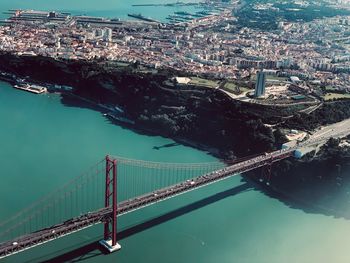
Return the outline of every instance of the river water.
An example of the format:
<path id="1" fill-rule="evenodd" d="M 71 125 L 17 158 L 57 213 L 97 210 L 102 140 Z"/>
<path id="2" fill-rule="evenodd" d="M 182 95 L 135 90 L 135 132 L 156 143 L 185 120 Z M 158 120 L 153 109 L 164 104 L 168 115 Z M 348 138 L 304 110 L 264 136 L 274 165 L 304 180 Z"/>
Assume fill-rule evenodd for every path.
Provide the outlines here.
<path id="1" fill-rule="evenodd" d="M 120 229 L 126 229 L 170 212 L 159 224 L 134 232 L 120 240 L 122 251 L 106 256 L 93 249 L 83 253 L 84 262 L 348 262 L 350 255 L 347 244 L 350 240 L 350 221 L 317 214 L 309 214 L 297 209 L 292 209 L 276 199 L 271 198 L 252 188 L 252 185 L 242 182 L 240 177 L 235 177 L 127 215 L 120 219 Z M 156 150 L 152 147 L 172 143 L 171 140 L 156 136 L 145 136 L 112 124 L 100 113 L 87 108 L 69 107 L 62 104 L 59 94 L 36 95 L 14 89 L 8 84 L 0 82 L 0 165 L 1 169 L 0 200 L 0 217 L 1 221 L 76 176 L 87 167 L 99 160 L 107 153 L 133 158 L 158 161 L 181 162 L 206 162 L 216 160 L 205 153 L 189 147 L 178 146 Z M 36 262 L 53 259 L 62 260 L 59 256 L 98 240 L 102 234 L 101 225 L 58 240 L 5 259 L 4 262 Z"/>
<path id="2" fill-rule="evenodd" d="M 93 246 L 102 236 L 102 227 L 98 226 L 58 240 L 5 259 L 3 262 L 38 262 L 48 260 L 52 262 L 60 262 L 79 258 L 84 262 L 209 262 L 248 262 L 306 262 L 350 262 L 350 256 L 350 221 L 340 218 L 336 218 L 317 213 L 307 213 L 302 210 L 289 207 L 277 199 L 269 197 L 241 180 L 241 177 L 235 177 L 127 215 L 120 219 L 120 229 L 126 229 L 139 224 L 145 227 L 135 228 L 119 241 L 123 249 L 111 255 L 104 255 Z M 156 150 L 152 147 L 174 142 L 163 137 L 142 135 L 112 124 L 99 113 L 90 109 L 64 106 L 59 95 L 35 95 L 14 89 L 8 84 L 0 82 L 0 222 L 22 208 L 67 182 L 108 153 L 132 158 L 158 161 L 181 162 L 202 162 L 215 161 L 214 157 L 190 147 L 178 146 Z M 50 9 L 74 11 L 94 15 L 119 16 L 134 10 L 130 7 L 131 3 L 140 3 L 144 1 L 99 0 L 97 5 L 94 1 L 1 0 L 0 10 L 15 8 Z M 154 224 L 144 226 L 142 222 L 162 216 L 161 220 L 153 220 Z M 154 9 L 144 8 L 141 13 L 148 15 L 154 14 Z M 84 250 L 76 250 L 85 246 Z"/>
<path id="3" fill-rule="evenodd" d="M 184 11 L 193 12 L 200 10 L 190 6 L 186 7 L 171 7 L 159 6 L 143 7 L 131 6 L 134 4 L 172 3 L 177 2 L 176 0 L 165 0 L 161 1 L 157 0 L 131 0 L 127 1 L 123 0 L 101 0 L 97 1 L 87 0 L 0 0 L 0 11 L 6 11 L 10 9 L 24 9 L 47 10 L 47 11 L 54 10 L 69 12 L 76 15 L 86 15 L 107 17 L 111 18 L 132 19 L 126 15 L 129 13 L 139 13 L 159 20 L 164 21 L 167 16 L 175 11 Z M 185 0 L 181 2 L 200 2 L 197 0 Z M 6 14 L 0 14 L 0 18 L 3 18 L 7 16 Z"/>

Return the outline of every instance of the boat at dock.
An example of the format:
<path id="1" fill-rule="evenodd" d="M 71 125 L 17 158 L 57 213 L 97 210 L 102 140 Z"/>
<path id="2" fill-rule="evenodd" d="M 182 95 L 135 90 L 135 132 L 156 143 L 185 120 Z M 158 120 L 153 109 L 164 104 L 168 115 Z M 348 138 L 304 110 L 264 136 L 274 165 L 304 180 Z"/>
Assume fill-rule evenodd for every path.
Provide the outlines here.
<path id="1" fill-rule="evenodd" d="M 48 88 L 37 85 L 21 84 L 17 84 L 13 86 L 15 87 L 14 88 L 22 90 L 33 93 L 38 94 L 46 93 Z"/>

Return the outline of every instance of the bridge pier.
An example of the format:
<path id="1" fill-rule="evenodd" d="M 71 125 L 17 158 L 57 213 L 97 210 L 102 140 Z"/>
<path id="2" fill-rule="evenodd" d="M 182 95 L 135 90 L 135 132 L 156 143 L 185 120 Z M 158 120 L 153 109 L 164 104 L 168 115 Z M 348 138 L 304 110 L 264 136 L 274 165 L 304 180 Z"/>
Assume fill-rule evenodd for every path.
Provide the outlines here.
<path id="1" fill-rule="evenodd" d="M 110 239 L 106 240 L 100 240 L 99 243 L 105 248 L 110 252 L 108 253 L 112 253 L 121 249 L 121 245 L 118 243 L 116 243 L 113 247 L 112 242 L 112 240 Z"/>
<path id="2" fill-rule="evenodd" d="M 108 208 L 112 205 L 112 215 L 107 218 L 104 224 L 104 239 L 99 242 L 102 246 L 106 248 L 110 253 L 114 252 L 120 249 L 122 247 L 117 242 L 117 160 L 112 160 L 106 155 L 106 175 L 105 196 L 105 207 Z"/>

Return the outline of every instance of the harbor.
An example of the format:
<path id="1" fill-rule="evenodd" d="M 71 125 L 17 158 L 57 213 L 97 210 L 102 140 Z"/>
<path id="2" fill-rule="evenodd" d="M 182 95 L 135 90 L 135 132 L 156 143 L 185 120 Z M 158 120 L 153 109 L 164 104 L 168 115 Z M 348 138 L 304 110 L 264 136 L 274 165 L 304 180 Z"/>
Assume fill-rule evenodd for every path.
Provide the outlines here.
<path id="1" fill-rule="evenodd" d="M 166 19 L 171 23 L 193 22 L 194 22 L 198 19 L 204 18 L 204 17 L 213 15 L 215 13 L 206 11 L 200 11 L 193 13 L 188 12 L 184 11 L 177 11 L 173 13 L 175 14 L 169 15 Z"/>
<path id="2" fill-rule="evenodd" d="M 178 7 L 185 6 L 198 6 L 204 3 L 198 2 L 192 2 L 186 3 L 178 1 L 179 2 L 171 3 L 164 3 L 166 4 L 157 3 L 151 4 L 153 3 L 145 4 L 134 4 L 131 6 L 136 7 L 141 7 L 158 6 L 174 6 Z"/>
<path id="3" fill-rule="evenodd" d="M 235 2 L 230 3 L 222 2 L 217 2 L 209 4 L 207 1 L 199 2 L 190 2 L 186 3 L 179 1 L 172 3 L 155 3 L 135 4 L 131 5 L 135 12 L 125 13 L 124 15 L 116 14 L 109 17 L 89 15 L 63 11 L 44 11 L 20 9 L 10 9 L 3 12 L 4 16 L 4 19 L 0 20 L 0 24 L 8 25 L 16 23 L 37 24 L 35 25 L 48 24 L 52 24 L 52 26 L 68 26 L 70 27 L 75 25 L 84 26 L 103 27 L 116 28 L 124 25 L 135 24 L 137 20 L 147 23 L 167 24 L 169 25 L 183 23 L 196 23 L 197 20 L 214 15 L 218 15 L 226 10 L 231 10 L 235 6 Z M 168 12 L 162 19 L 152 17 L 146 9 L 152 8 L 153 7 L 158 7 L 168 9 L 172 9 L 172 12 Z M 128 19 L 124 17 L 128 17 L 133 19 Z M 145 9 L 140 9 L 144 7 Z"/>
<path id="4" fill-rule="evenodd" d="M 122 20 L 119 18 L 113 18 L 95 17 L 84 15 L 78 15 L 74 16 L 69 13 L 61 13 L 54 11 L 50 11 L 18 10 L 9 10 L 6 14 L 11 16 L 8 19 L 0 20 L 0 24 L 4 25 L 19 24 L 30 24 L 34 25 L 49 24 L 53 26 L 68 26 L 66 27 L 78 26 L 100 28 L 105 28 L 105 27 L 113 29 L 123 26 L 129 26 L 131 27 L 141 23 L 146 24 L 146 23 L 157 24 L 166 24 L 170 25 L 180 23 L 190 22 L 196 19 L 202 18 L 206 15 L 205 11 L 200 11 L 195 13 L 183 12 L 176 12 L 172 15 L 168 16 L 164 19 L 168 22 L 164 23 L 159 20 L 144 15 L 140 13 L 128 13 L 127 16 L 133 19 L 127 20 Z"/>
<path id="5" fill-rule="evenodd" d="M 70 93 L 73 91 L 73 87 L 68 86 L 66 85 L 62 85 L 45 83 L 41 83 L 37 82 L 33 83 L 27 79 L 26 78 L 22 78 L 16 75 L 11 74 L 4 72 L 0 72 L 0 81 L 4 81 L 12 85 L 13 88 L 29 92 L 36 94 L 49 93 L 60 93 L 64 92 L 66 93 Z"/>
<path id="6" fill-rule="evenodd" d="M 35 24 L 50 23 L 53 25 L 64 26 L 70 26 L 77 25 L 84 26 L 88 25 L 98 27 L 114 27 L 122 25 L 124 23 L 118 18 L 111 18 L 97 17 L 82 15 L 78 15 L 74 16 L 70 13 L 64 12 L 48 11 L 26 10 L 9 10 L 6 14 L 10 15 L 10 17 L 4 20 L 1 20 L 0 23 L 4 24 L 25 23 Z"/>
<path id="7" fill-rule="evenodd" d="M 105 155 L 122 156 L 114 167 L 119 189 L 116 198 L 125 193 L 148 190 L 147 186 L 158 187 L 184 173 L 194 178 L 189 162 L 202 173 L 203 163 L 224 161 L 213 156 L 210 145 L 228 151 L 231 159 L 259 149 L 261 141 L 269 147 L 285 138 L 293 140 L 308 135 L 293 126 L 305 124 L 302 128 L 309 132 L 311 125 L 347 116 L 349 101 L 336 101 L 336 96 L 347 95 L 345 88 L 350 80 L 346 73 L 336 74 L 335 65 L 348 65 L 344 57 L 332 57 L 342 53 L 343 41 L 333 41 L 345 37 L 350 28 L 337 18 L 311 22 L 281 23 L 281 28 L 273 32 L 247 27 L 237 14 L 228 10 L 228 15 L 217 14 L 221 8 L 186 8 L 179 5 L 173 8 L 163 5 L 178 0 L 140 0 L 109 2 L 85 0 L 67 1 L 46 1 L 2 0 L 3 10 L 11 8 L 38 8 L 49 11 L 42 14 L 10 20 L 0 33 L 3 50 L 12 56 L 1 55 L 1 64 L 0 79 L 8 80 L 11 84 L 0 82 L 0 98 L 2 181 L 0 194 L 2 223 L 19 214 L 19 225 L 29 216 L 30 224 L 24 223 L 25 231 L 37 229 L 31 215 L 49 227 L 70 218 L 60 213 L 67 211 L 83 219 L 91 210 L 89 205 L 94 202 L 103 205 L 106 196 L 93 194 L 99 190 L 105 191 Z M 348 138 L 335 147 L 320 149 L 309 155 L 315 161 L 307 166 L 307 161 L 296 164 L 300 169 L 292 171 L 295 159 L 274 165 L 268 154 L 263 157 L 269 165 L 256 174 L 257 181 L 239 175 L 178 196 L 123 216 L 118 216 L 117 238 L 124 249 L 108 256 L 95 245 L 103 235 L 99 225 L 12 256 L 4 262 L 65 262 L 82 261 L 91 263 L 104 262 L 216 262 L 347 262 L 350 236 L 348 205 L 350 201 L 347 162 L 340 162 L 338 158 L 349 158 L 350 146 Z M 322 103 L 319 110 L 280 118 L 284 109 L 274 105 L 263 107 L 262 102 L 275 98 L 284 102 L 290 98 L 297 103 L 311 93 L 320 97 L 326 91 L 331 92 L 330 101 Z M 270 67 L 266 70 L 267 96 L 255 100 L 257 106 L 231 99 L 227 94 L 238 97 L 250 93 L 258 77 L 254 75 L 260 64 Z M 279 87 L 273 89 L 269 98 L 269 85 L 293 81 L 297 84 L 290 87 L 303 89 L 305 96 L 279 92 Z M 51 198 L 53 205 L 44 198 L 88 169 L 91 177 L 79 177 L 78 184 L 70 184 L 72 191 L 58 191 L 59 198 Z M 175 176 L 157 168 L 163 162 L 184 164 Z M 268 14 L 277 17 L 279 12 L 249 9 L 253 20 Z M 12 247 L 20 247 L 16 234 L 23 230 L 15 224 L 8 224 L 16 230 L 10 231 Z M 17 211 L 28 211 L 37 200 L 43 200 L 44 210 L 31 210 L 22 214 Z M 158 20 L 160 24 L 137 18 L 128 20 L 127 13 Z M 144 8 L 131 8 L 131 3 L 161 2 Z M 125 158 L 147 161 L 148 167 L 144 169 L 144 162 L 124 165 Z M 48 95 L 26 90 L 34 86 L 47 89 Z M 77 199 L 85 200 L 83 205 L 71 197 L 80 188 L 85 189 Z M 57 229 L 44 230 L 55 238 Z M 285 113 L 290 115 L 294 107 L 287 106 Z M 92 183 L 91 178 L 98 178 L 104 183 Z M 334 173 L 328 173 L 329 164 L 334 165 Z M 288 125 L 288 132 L 277 129 Z M 158 199 L 162 192 L 151 192 Z M 16 9 L 7 14 L 15 17 Z M 280 186 L 285 186 L 280 192 L 274 189 Z M 188 147 L 193 144 L 203 151 Z M 82 188 L 90 181 L 91 188 Z M 132 188 L 127 187 L 129 181 L 133 181 Z M 217 0 L 218 6 L 226 0 Z M 322 127 L 317 134 L 324 134 Z M 15 186 L 17 195 L 10 186 Z M 163 138 L 159 134 L 175 139 Z M 63 202 L 65 206 L 54 205 Z"/>

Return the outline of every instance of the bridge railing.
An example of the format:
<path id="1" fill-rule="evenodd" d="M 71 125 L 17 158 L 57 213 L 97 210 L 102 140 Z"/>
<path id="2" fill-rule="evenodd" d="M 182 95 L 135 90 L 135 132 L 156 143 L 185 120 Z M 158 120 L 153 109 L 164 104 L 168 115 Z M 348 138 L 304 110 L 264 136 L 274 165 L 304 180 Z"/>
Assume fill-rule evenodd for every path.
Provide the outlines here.
<path id="1" fill-rule="evenodd" d="M 18 236 L 22 236 L 59 223 L 97 209 L 103 207 L 104 203 L 104 191 L 105 187 L 104 183 L 105 163 L 103 159 L 85 172 L 72 180 L 60 188 L 56 190 L 24 209 L 15 214 L 7 220 L 0 222 L 0 243 Z"/>
<path id="2" fill-rule="evenodd" d="M 63 188 L 22 212 L 5 222 L 1 226 L 11 225 L 5 232 L 17 238 L 0 243 L 0 257 L 6 256 L 80 230 L 94 224 L 104 222 L 105 226 L 105 239 L 110 230 L 106 231 L 106 225 L 110 223 L 111 219 L 116 220 L 116 216 L 130 212 L 143 207 L 192 190 L 229 177 L 258 168 L 289 157 L 293 154 L 293 149 L 288 149 L 258 156 L 252 159 L 240 162 L 227 167 L 222 163 L 176 164 L 138 161 L 122 158 L 115 160 L 108 157 L 93 167 L 89 173 L 79 177 Z M 78 189 L 86 189 L 85 185 L 91 185 L 96 188 L 102 200 L 104 196 L 103 190 L 107 189 L 106 194 L 110 199 L 109 187 L 111 182 L 115 181 L 116 162 L 120 173 L 117 181 L 119 190 L 119 198 L 124 197 L 124 201 L 119 199 L 119 206 L 114 202 L 113 208 L 107 204 L 108 208 L 96 209 L 89 214 L 81 203 L 87 202 L 90 211 L 91 204 L 89 199 L 92 195 L 93 189 L 87 188 L 86 192 L 80 191 L 81 195 L 77 195 L 70 201 L 80 207 L 80 211 L 86 211 L 82 214 L 76 217 L 77 211 L 73 212 L 76 216 L 68 216 L 70 220 L 59 219 L 55 217 L 56 210 L 54 210 L 54 217 L 52 221 L 45 222 L 44 218 L 40 219 L 37 215 L 46 212 L 50 217 L 50 207 L 55 208 L 55 203 L 60 204 L 57 211 L 67 210 L 71 208 L 61 193 L 72 193 L 79 192 Z M 48 205 L 41 209 L 37 210 L 30 214 L 36 207 L 43 203 Z M 13 231 L 21 227 L 25 229 L 20 235 Z M 22 220 L 15 222 L 27 212 L 30 216 Z M 99 188 L 96 179 L 103 182 Z M 102 202 L 98 202 L 98 208 L 103 207 Z M 55 220 L 60 222 L 55 225 Z M 61 199 L 66 201 L 60 203 Z M 106 186 L 103 180 L 107 181 Z M 116 222 L 111 225 L 116 226 Z M 125 191 L 130 189 L 134 191 Z M 3 232 L 1 236 L 5 236 Z"/>
<path id="3" fill-rule="evenodd" d="M 106 164 L 105 159 L 97 163 L 88 170 L 65 185 L 26 208 L 22 210 L 7 220 L 0 223 L 0 243 L 21 236 L 65 222 L 65 221 L 104 207 L 104 200 Z M 109 157 L 117 160 L 117 200 L 120 202 L 148 193 L 209 172 L 215 170 L 222 168 L 226 165 L 220 162 L 204 163 L 169 163 L 151 162 L 135 160 L 119 157 Z"/>
<path id="4" fill-rule="evenodd" d="M 166 163 L 142 161 L 113 156 L 110 157 L 117 160 L 117 178 L 118 198 L 118 202 L 126 200 L 175 184 L 225 167 L 225 164 L 221 162 L 197 163 Z"/>

